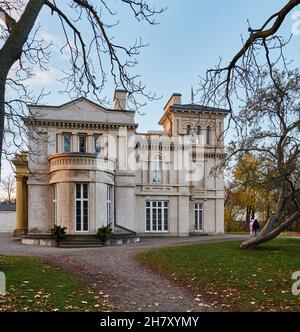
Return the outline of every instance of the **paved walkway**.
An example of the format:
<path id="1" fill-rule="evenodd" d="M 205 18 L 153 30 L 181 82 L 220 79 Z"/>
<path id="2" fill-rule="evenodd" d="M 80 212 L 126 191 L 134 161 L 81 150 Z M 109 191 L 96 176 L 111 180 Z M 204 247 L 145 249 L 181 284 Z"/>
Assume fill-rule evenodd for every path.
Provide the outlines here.
<path id="1" fill-rule="evenodd" d="M 170 238 L 144 239 L 141 243 L 121 246 L 84 249 L 72 249 L 48 248 L 22 245 L 18 242 L 13 242 L 10 234 L 0 234 L 0 255 L 22 255 L 39 257 L 77 276 L 98 293 L 111 310 L 122 311 L 166 311 L 170 312 L 179 311 L 179 312 L 212 310 L 211 308 L 204 306 L 199 307 L 199 302 L 185 289 L 175 285 L 166 279 L 150 272 L 145 268 L 136 263 L 134 257 L 137 253 L 155 248 L 191 243 L 197 243 L 220 242 L 231 240 L 241 240 L 245 238 L 244 236 L 231 235 L 225 236 L 209 236 L 193 238 Z"/>

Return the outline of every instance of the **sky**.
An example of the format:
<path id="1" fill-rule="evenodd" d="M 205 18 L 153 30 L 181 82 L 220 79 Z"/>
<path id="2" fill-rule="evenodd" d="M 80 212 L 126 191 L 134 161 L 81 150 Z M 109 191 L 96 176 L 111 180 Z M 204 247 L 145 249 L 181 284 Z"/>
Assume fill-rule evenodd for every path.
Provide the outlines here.
<path id="1" fill-rule="evenodd" d="M 143 132 L 160 129 L 158 122 L 161 117 L 164 106 L 173 92 L 182 93 L 182 103 L 189 103 L 191 99 L 191 85 L 197 90 L 200 75 L 204 75 L 206 70 L 215 66 L 222 56 L 225 65 L 241 47 L 241 36 L 247 37 L 248 19 L 253 27 L 260 27 L 269 16 L 286 4 L 288 0 L 253 0 L 249 1 L 235 0 L 162 0 L 148 1 L 158 7 L 167 7 L 166 11 L 157 17 L 158 25 L 153 26 L 143 22 L 138 24 L 125 7 L 117 8 L 120 24 L 109 31 L 110 35 L 115 37 L 121 43 L 133 42 L 140 37 L 150 46 L 143 49 L 138 58 L 138 64 L 135 70 L 142 76 L 142 80 L 148 88 L 162 98 L 149 104 L 140 111 L 146 115 L 136 114 L 136 121 L 139 125 L 138 131 Z M 44 99 L 43 103 L 50 104 L 60 104 L 69 100 L 69 96 L 59 94 L 58 91 L 63 88 L 57 81 L 67 63 L 67 59 L 53 48 L 52 52 L 53 56 L 47 72 L 36 71 L 36 76 L 31 79 L 30 83 L 31 87 L 38 90 L 44 87 L 52 93 Z M 62 32 L 56 19 L 49 14 L 49 10 L 43 10 L 39 18 L 43 38 L 53 42 L 55 46 L 61 44 L 63 39 Z M 292 33 L 292 29 L 300 18 L 300 12 L 289 16 L 280 32 L 287 36 Z M 287 54 L 289 58 L 297 58 L 300 45 L 300 34 L 293 38 L 293 46 Z M 104 94 L 111 98 L 115 88 L 110 79 L 105 89 Z M 6 165 L 3 173 L 8 173 L 9 171 Z M 113 4 L 119 4 L 115 0 Z"/>

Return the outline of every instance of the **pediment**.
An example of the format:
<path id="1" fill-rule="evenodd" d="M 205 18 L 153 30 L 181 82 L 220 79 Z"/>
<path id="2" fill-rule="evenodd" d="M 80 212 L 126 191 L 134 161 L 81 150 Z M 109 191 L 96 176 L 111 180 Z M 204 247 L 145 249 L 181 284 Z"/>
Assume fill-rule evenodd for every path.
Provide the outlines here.
<path id="1" fill-rule="evenodd" d="M 80 98 L 75 100 L 68 102 L 59 106 L 29 106 L 38 119 L 45 120 L 79 122 L 120 123 L 134 123 L 134 112 L 125 112 L 106 108 L 96 103 L 85 98 Z"/>

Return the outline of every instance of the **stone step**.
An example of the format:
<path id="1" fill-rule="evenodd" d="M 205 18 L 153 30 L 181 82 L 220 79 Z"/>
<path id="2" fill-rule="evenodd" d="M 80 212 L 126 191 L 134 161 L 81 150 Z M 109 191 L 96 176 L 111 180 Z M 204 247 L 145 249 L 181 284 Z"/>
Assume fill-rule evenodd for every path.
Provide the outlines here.
<path id="1" fill-rule="evenodd" d="M 61 244 L 72 245 L 93 245 L 102 244 L 102 242 L 98 240 L 92 241 L 84 241 L 78 240 L 74 241 L 66 240 L 68 241 L 63 240 L 62 242 L 61 240 Z"/>
<path id="2" fill-rule="evenodd" d="M 208 234 L 200 232 L 192 232 L 188 234 L 190 235 L 189 236 L 193 237 L 197 237 L 208 236 Z"/>
<path id="3" fill-rule="evenodd" d="M 101 247 L 104 245 L 114 245 L 131 244 L 139 242 L 140 238 L 135 235 L 131 233 L 123 234 L 114 234 L 107 238 L 104 244 L 94 235 L 90 234 L 84 235 L 74 234 L 67 235 L 67 238 L 62 240 L 59 247 L 64 248 L 90 248 Z M 50 239 L 49 234 L 30 234 L 22 237 L 22 243 L 24 244 L 46 246 L 55 246 L 55 241 Z"/>
<path id="4" fill-rule="evenodd" d="M 89 244 L 81 243 L 82 244 L 75 243 L 77 244 L 71 243 L 72 244 L 68 243 L 61 243 L 59 246 L 59 248 L 96 248 L 103 247 L 103 245 L 99 243 L 95 244 Z"/>

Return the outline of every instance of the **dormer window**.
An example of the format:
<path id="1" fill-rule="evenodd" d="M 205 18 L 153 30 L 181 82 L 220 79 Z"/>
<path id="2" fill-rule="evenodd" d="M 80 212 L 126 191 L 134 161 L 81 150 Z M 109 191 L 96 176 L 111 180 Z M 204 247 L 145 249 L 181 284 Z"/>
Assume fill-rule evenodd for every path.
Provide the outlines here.
<path id="1" fill-rule="evenodd" d="M 70 133 L 67 133 L 63 134 L 63 152 L 67 153 L 71 152 L 71 143 L 72 135 Z"/>
<path id="2" fill-rule="evenodd" d="M 211 144 L 211 128 L 209 125 L 206 130 L 206 144 L 209 145 Z"/>
<path id="3" fill-rule="evenodd" d="M 78 138 L 78 151 L 81 153 L 86 153 L 86 136 L 84 135 L 79 135 Z"/>

